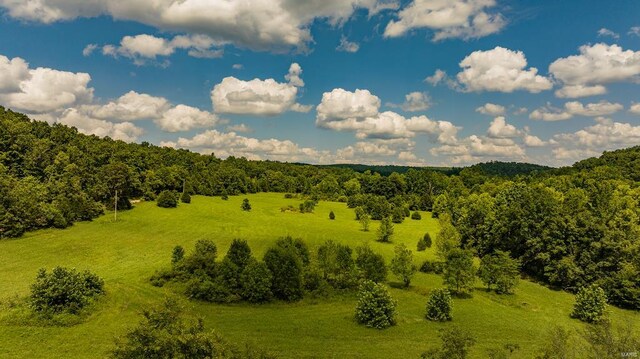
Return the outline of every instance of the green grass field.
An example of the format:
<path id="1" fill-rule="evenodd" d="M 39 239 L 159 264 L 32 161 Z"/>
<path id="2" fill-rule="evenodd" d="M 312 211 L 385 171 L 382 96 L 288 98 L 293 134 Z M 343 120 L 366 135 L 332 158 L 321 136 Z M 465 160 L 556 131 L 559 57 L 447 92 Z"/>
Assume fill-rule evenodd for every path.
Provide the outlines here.
<path id="1" fill-rule="evenodd" d="M 214 240 L 222 257 L 234 238 L 247 238 L 255 256 L 260 258 L 266 249 L 279 237 L 286 235 L 303 238 L 312 249 L 328 239 L 355 246 L 368 242 L 374 250 L 384 254 L 388 262 L 393 254 L 393 244 L 375 243 L 376 222 L 372 223 L 370 232 L 361 232 L 352 210 L 343 203 L 321 202 L 313 214 L 281 213 L 280 208 L 289 204 L 297 206 L 300 200 L 284 198 L 282 194 L 247 195 L 254 209 L 248 213 L 240 210 L 241 197 L 231 197 L 227 202 L 217 198 L 194 196 L 191 205 L 182 204 L 176 209 L 160 209 L 153 203 L 140 203 L 131 211 L 119 213 L 118 221 L 114 222 L 112 213 L 91 222 L 77 224 L 66 230 L 46 230 L 30 233 L 20 239 L 0 241 L 0 301 L 6 302 L 15 295 L 26 297 L 39 267 L 51 268 L 58 265 L 91 270 L 105 279 L 107 294 L 84 322 L 70 327 L 35 326 L 12 320 L 13 311 L 0 304 L 0 316 L 0 358 L 104 358 L 113 346 L 113 339 L 138 323 L 140 309 L 162 301 L 165 296 L 174 294 L 170 289 L 152 287 L 148 280 L 155 270 L 169 265 L 172 247 L 179 244 L 190 252 L 196 240 L 206 238 Z M 383 331 L 358 326 L 354 320 L 355 296 L 345 296 L 324 300 L 305 300 L 295 304 L 277 303 L 255 306 L 243 304 L 223 305 L 188 302 L 187 307 L 192 314 L 204 317 L 206 326 L 216 330 L 229 341 L 240 346 L 251 343 L 282 357 L 414 358 L 432 346 L 439 345 L 438 329 L 457 324 L 470 330 L 477 339 L 471 357 L 486 357 L 487 349 L 515 342 L 521 347 L 514 358 L 531 358 L 552 325 L 559 325 L 579 330 L 582 324 L 568 317 L 573 303 L 572 295 L 526 281 L 521 282 L 514 295 L 500 296 L 485 292 L 479 283 L 472 299 L 454 299 L 454 320 L 450 323 L 434 323 L 423 319 L 428 290 L 443 285 L 440 276 L 417 273 L 409 290 L 391 289 L 391 294 L 398 302 L 398 325 Z M 410 220 L 395 226 L 394 243 L 404 242 L 414 251 L 418 240 L 427 230 L 435 238 L 438 223 L 424 212 L 420 221 Z M 628 319 L 640 327 L 640 313 L 611 308 L 611 316 L 616 324 Z M 433 247 L 425 252 L 414 252 L 416 265 L 435 255 Z M 327 219 L 330 209 L 337 215 L 334 221 Z M 390 275 L 391 283 L 398 280 Z"/>

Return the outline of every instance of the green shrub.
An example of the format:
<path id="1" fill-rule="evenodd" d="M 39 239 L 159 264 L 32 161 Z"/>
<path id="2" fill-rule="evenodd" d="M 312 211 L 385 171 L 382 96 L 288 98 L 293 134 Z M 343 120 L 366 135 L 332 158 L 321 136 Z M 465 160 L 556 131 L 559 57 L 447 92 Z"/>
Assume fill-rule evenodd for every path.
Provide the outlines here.
<path id="1" fill-rule="evenodd" d="M 425 234 L 418 242 L 417 247 L 417 251 L 423 251 L 431 247 L 432 243 L 431 237 L 429 233 L 425 233 Z"/>
<path id="2" fill-rule="evenodd" d="M 246 266 L 243 271 L 240 278 L 241 288 L 241 296 L 243 299 L 253 303 L 261 303 L 270 301 L 273 295 L 271 291 L 273 276 L 265 263 L 256 261 L 255 259 L 251 259 Z"/>
<path id="3" fill-rule="evenodd" d="M 67 313 L 76 314 L 90 303 L 93 299 L 99 295 L 104 294 L 104 281 L 96 275 L 88 271 L 80 273 L 74 269 L 69 269 L 62 267 L 56 267 L 49 273 L 44 269 L 40 269 L 38 273 L 35 281 L 31 286 L 31 293 L 29 299 L 29 305 L 35 312 L 49 314 Z"/>
<path id="4" fill-rule="evenodd" d="M 403 222 L 405 217 L 403 208 L 399 207 L 395 207 L 392 212 L 392 214 L 391 218 L 392 222 L 398 224 Z"/>
<path id="5" fill-rule="evenodd" d="M 348 201 L 348 197 L 344 195 L 338 197 L 337 201 L 341 203 L 346 203 Z"/>
<path id="6" fill-rule="evenodd" d="M 234 263 L 226 256 L 222 261 L 217 264 L 217 268 L 216 273 L 217 273 L 216 282 L 218 282 L 226 288 L 232 294 L 239 295 L 241 282 L 240 283 L 241 268 Z"/>
<path id="7" fill-rule="evenodd" d="M 576 318 L 582 321 L 590 323 L 595 323 L 600 321 L 604 318 L 607 305 L 607 298 L 604 290 L 595 284 L 593 284 L 582 288 L 577 294 L 571 317 Z"/>
<path id="8" fill-rule="evenodd" d="M 329 215 L 329 219 L 331 220 L 335 220 L 335 215 L 333 211 L 330 211 Z"/>
<path id="9" fill-rule="evenodd" d="M 455 326 L 449 328 L 443 329 L 440 334 L 440 337 L 442 342 L 441 347 L 432 349 L 422 354 L 420 358 L 427 359 L 467 359 L 470 348 L 475 344 L 475 340 L 471 334 L 467 331 Z"/>
<path id="10" fill-rule="evenodd" d="M 244 198 L 242 203 L 241 208 L 243 211 L 250 211 L 252 208 L 250 203 L 248 199 L 246 198 Z"/>
<path id="11" fill-rule="evenodd" d="M 421 220 L 421 214 L 419 212 L 415 211 L 411 214 L 411 219 L 414 220 Z"/>
<path id="12" fill-rule="evenodd" d="M 158 207 L 167 208 L 173 208 L 177 207 L 177 201 L 175 195 L 170 191 L 166 191 L 166 190 L 161 192 L 158 196 L 156 200 L 157 204 Z"/>
<path id="13" fill-rule="evenodd" d="M 154 308 L 143 312 L 144 319 L 124 336 L 116 339 L 115 347 L 111 354 L 114 359 L 124 359 L 145 358 L 150 359 L 173 358 L 227 358 L 236 357 L 235 349 L 226 344 L 219 336 L 206 330 L 201 320 L 192 323 L 184 320 L 181 309 L 175 300 L 167 299 L 162 307 Z"/>
<path id="14" fill-rule="evenodd" d="M 443 276 L 444 281 L 450 291 L 458 295 L 465 296 L 471 295 L 476 277 L 476 271 L 474 267 L 473 256 L 472 251 L 455 248 L 448 252 L 444 265 Z"/>
<path id="15" fill-rule="evenodd" d="M 315 207 L 317 203 L 316 201 L 311 200 L 307 200 L 302 203 L 300 203 L 299 208 L 300 213 L 313 213 Z"/>
<path id="16" fill-rule="evenodd" d="M 246 240 L 242 239 L 234 239 L 231 244 L 229 249 L 227 252 L 225 257 L 227 258 L 236 265 L 237 265 L 242 271 L 252 258 L 251 255 L 251 250 Z"/>
<path id="17" fill-rule="evenodd" d="M 370 247 L 366 246 L 356 247 L 356 265 L 358 268 L 362 277 L 367 280 L 370 280 L 377 283 L 384 282 L 387 276 L 387 267 L 384 258 L 381 254 L 375 253 Z"/>
<path id="18" fill-rule="evenodd" d="M 405 287 L 409 287 L 412 278 L 416 271 L 416 267 L 413 263 L 413 255 L 411 251 L 403 244 L 398 244 L 394 250 L 396 255 L 392 258 L 390 267 L 393 274 L 401 278 Z"/>
<path id="19" fill-rule="evenodd" d="M 292 246 L 283 246 L 277 245 L 268 249 L 264 256 L 264 262 L 273 276 L 272 283 L 272 292 L 276 298 L 289 301 L 295 301 L 301 299 L 303 295 L 303 261 L 297 250 Z"/>
<path id="20" fill-rule="evenodd" d="M 450 294 L 447 289 L 434 289 L 430 294 L 427 302 L 426 311 L 426 319 L 433 321 L 448 321 L 452 320 L 452 312 L 453 302 Z"/>
<path id="21" fill-rule="evenodd" d="M 294 198 L 294 195 L 291 193 L 285 193 L 284 198 L 286 199 L 290 199 Z"/>
<path id="22" fill-rule="evenodd" d="M 420 272 L 427 273 L 442 274 L 444 269 L 444 262 L 437 261 L 431 260 L 425 260 L 422 264 L 419 269 Z"/>
<path id="23" fill-rule="evenodd" d="M 217 247 L 211 240 L 204 239 L 196 241 L 194 252 L 183 259 L 179 266 L 180 269 L 189 274 L 204 273 L 213 278 L 216 276 L 216 269 Z"/>
<path id="24" fill-rule="evenodd" d="M 388 217 L 386 217 L 381 220 L 380 225 L 377 232 L 377 240 L 380 242 L 384 242 L 386 243 L 391 242 L 392 236 L 393 238 L 394 230 L 393 225 L 391 219 Z"/>
<path id="25" fill-rule="evenodd" d="M 350 247 L 330 241 L 328 241 L 318 247 L 317 254 L 317 266 L 323 278 L 334 287 L 338 289 L 346 289 L 356 286 L 356 278 L 355 263 L 352 256 L 352 251 Z"/>
<path id="26" fill-rule="evenodd" d="M 223 303 L 227 303 L 233 301 L 232 293 L 230 291 L 221 281 L 213 280 L 205 276 L 203 277 L 194 277 L 187 282 L 185 293 L 189 298 L 208 302 Z"/>
<path id="27" fill-rule="evenodd" d="M 186 203 L 187 204 L 191 203 L 191 197 L 189 193 L 185 191 L 186 192 L 183 192 L 180 199 L 182 203 Z"/>
<path id="28" fill-rule="evenodd" d="M 183 247 L 179 245 L 175 247 L 174 248 L 172 252 L 172 258 L 171 262 L 173 266 L 175 266 L 184 259 L 185 251 Z"/>
<path id="29" fill-rule="evenodd" d="M 355 317 L 358 323 L 363 324 L 368 327 L 383 329 L 396 324 L 396 309 L 397 303 L 392 298 L 385 286 L 381 284 L 377 284 L 371 281 L 366 280 L 361 283 L 359 291 Z"/>

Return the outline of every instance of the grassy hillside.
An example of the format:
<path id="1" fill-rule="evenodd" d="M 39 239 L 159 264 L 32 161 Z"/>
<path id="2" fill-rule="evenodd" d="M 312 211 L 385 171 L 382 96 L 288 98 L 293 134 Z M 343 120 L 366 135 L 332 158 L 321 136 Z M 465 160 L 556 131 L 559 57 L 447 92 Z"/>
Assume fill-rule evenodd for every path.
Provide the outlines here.
<path id="1" fill-rule="evenodd" d="M 113 344 L 113 338 L 138 322 L 141 308 L 157 303 L 172 293 L 169 289 L 152 287 L 147 280 L 155 270 L 168 265 L 172 248 L 179 244 L 190 250 L 197 239 L 210 238 L 216 242 L 221 256 L 234 238 L 247 238 L 255 255 L 260 256 L 279 236 L 290 235 L 303 238 L 312 248 L 329 239 L 356 246 L 366 241 L 390 261 L 394 245 L 375 243 L 376 221 L 369 232 L 361 232 L 351 210 L 342 203 L 320 202 L 313 214 L 283 213 L 280 208 L 289 204 L 297 206 L 299 200 L 283 198 L 282 194 L 247 195 L 254 209 L 248 213 L 240 210 L 241 197 L 231 197 L 228 202 L 217 198 L 194 196 L 191 205 L 181 205 L 176 209 L 160 209 L 153 203 L 139 203 L 134 210 L 121 213 L 114 224 L 112 214 L 62 230 L 50 229 L 29 233 L 20 239 L 0 241 L 0 308 L 0 358 L 89 358 L 104 357 Z M 577 329 L 583 325 L 568 317 L 573 301 L 573 295 L 553 290 L 524 280 L 512 296 L 499 296 L 487 293 L 479 288 L 471 299 L 454 299 L 454 322 L 441 324 L 423 320 L 427 294 L 430 289 L 441 286 L 441 277 L 418 273 L 409 290 L 392 289 L 391 293 L 399 304 L 398 326 L 381 331 L 358 326 L 352 318 L 356 299 L 349 296 L 324 300 L 307 299 L 296 304 L 275 303 L 257 306 L 242 304 L 220 305 L 191 302 L 187 306 L 192 314 L 203 316 L 207 327 L 214 328 L 230 341 L 240 345 L 249 341 L 282 357 L 417 357 L 421 352 L 438 343 L 437 332 L 441 327 L 458 324 L 468 329 L 476 336 L 477 342 L 472 357 L 486 357 L 486 349 L 508 343 L 518 343 L 521 348 L 515 358 L 531 358 L 550 327 L 557 324 Z M 105 278 L 107 295 L 83 323 L 68 327 L 31 326 L 15 320 L 17 311 L 6 307 L 13 295 L 25 297 L 39 267 L 51 268 L 57 265 L 88 269 Z M 396 228 L 395 242 L 404 242 L 414 250 L 418 239 L 428 230 L 434 238 L 437 231 L 437 222 L 424 212 L 421 221 L 407 220 Z M 627 317 L 640 326 L 640 313 L 611 308 L 611 316 L 617 324 Z M 414 255 L 417 264 L 435 255 L 431 249 Z M 327 216 L 331 209 L 336 213 L 336 221 L 330 221 Z"/>

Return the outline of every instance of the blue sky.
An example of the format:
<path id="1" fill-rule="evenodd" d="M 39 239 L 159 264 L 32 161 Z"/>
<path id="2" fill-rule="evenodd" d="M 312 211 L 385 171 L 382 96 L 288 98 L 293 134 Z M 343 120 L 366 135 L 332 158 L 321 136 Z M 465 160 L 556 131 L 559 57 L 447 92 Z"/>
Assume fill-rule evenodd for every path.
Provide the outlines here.
<path id="1" fill-rule="evenodd" d="M 122 2 L 113 0 L 77 2 L 69 0 L 0 0 L 0 103 L 39 120 L 76 126 L 81 132 L 130 141 L 144 141 L 218 155 L 317 163 L 380 163 L 418 165 L 460 165 L 493 160 L 532 162 L 553 165 L 564 165 L 609 150 L 640 144 L 640 20 L 640 2 L 630 0 L 606 1 L 394 0 L 257 1 L 177 0 Z"/>

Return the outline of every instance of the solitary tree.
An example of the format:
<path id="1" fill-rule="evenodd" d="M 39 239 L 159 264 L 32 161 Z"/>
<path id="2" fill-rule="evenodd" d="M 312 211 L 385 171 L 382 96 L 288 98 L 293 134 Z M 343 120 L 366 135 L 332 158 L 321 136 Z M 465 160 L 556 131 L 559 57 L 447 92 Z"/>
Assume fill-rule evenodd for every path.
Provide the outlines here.
<path id="1" fill-rule="evenodd" d="M 478 271 L 478 275 L 483 282 L 487 285 L 487 290 L 491 290 L 491 286 L 495 286 L 496 293 L 511 293 L 513 289 L 518 283 L 520 274 L 519 275 L 520 261 L 511 258 L 508 252 L 497 251 L 493 254 L 487 255 L 483 257 Z"/>
<path id="2" fill-rule="evenodd" d="M 431 247 L 432 243 L 431 237 L 429 233 L 427 232 L 418 242 L 417 246 L 417 250 L 419 251 L 423 251 Z"/>
<path id="3" fill-rule="evenodd" d="M 359 221 L 361 225 L 362 231 L 366 231 L 365 232 L 369 231 L 369 227 L 370 221 L 371 219 L 369 215 L 365 213 L 363 213 L 363 214 L 359 216 Z"/>
<path id="4" fill-rule="evenodd" d="M 411 251 L 403 244 L 398 244 L 395 248 L 395 255 L 391 261 L 391 271 L 397 276 L 401 278 L 405 287 L 409 287 L 411 280 L 417 269 L 413 262 L 413 255 Z"/>
<path id="5" fill-rule="evenodd" d="M 601 321 L 605 315 L 607 304 L 607 298 L 603 289 L 595 284 L 584 287 L 577 293 L 573 310 L 571 316 L 585 322 L 594 323 Z"/>
<path id="6" fill-rule="evenodd" d="M 366 280 L 361 283 L 359 291 L 355 315 L 358 322 L 372 328 L 383 329 L 396 324 L 396 309 L 397 303 L 392 298 L 387 289 L 381 284 L 377 284 L 371 281 Z"/>
<path id="7" fill-rule="evenodd" d="M 451 296 L 447 289 L 434 289 L 429 296 L 426 308 L 426 319 L 433 321 L 448 321 L 452 320 L 452 310 L 453 304 Z"/>
<path id="8" fill-rule="evenodd" d="M 248 199 L 246 198 L 245 198 L 242 203 L 241 208 L 244 211 L 250 211 L 252 208 Z"/>
<path id="9" fill-rule="evenodd" d="M 158 196 L 156 200 L 157 204 L 158 207 L 167 208 L 173 208 L 177 207 L 177 202 L 176 198 L 172 192 L 170 191 L 166 191 L 166 190 L 161 192 Z"/>
<path id="10" fill-rule="evenodd" d="M 329 219 L 332 220 L 334 220 L 335 219 L 335 215 L 333 211 L 330 211 L 329 215 Z"/>
<path id="11" fill-rule="evenodd" d="M 377 235 L 377 240 L 380 242 L 386 242 L 384 243 L 390 242 L 394 232 L 393 224 L 390 218 L 386 217 L 381 220 L 380 227 L 378 228 Z"/>
<path id="12" fill-rule="evenodd" d="M 185 191 L 185 192 L 182 193 L 181 198 L 181 202 L 184 203 L 188 204 L 191 203 L 191 197 L 189 193 Z"/>
<path id="13" fill-rule="evenodd" d="M 470 251 L 457 248 L 453 248 L 448 254 L 445 261 L 443 274 L 445 285 L 453 292 L 459 295 L 470 295 L 475 281 L 475 270 L 473 260 L 473 255 Z"/>

